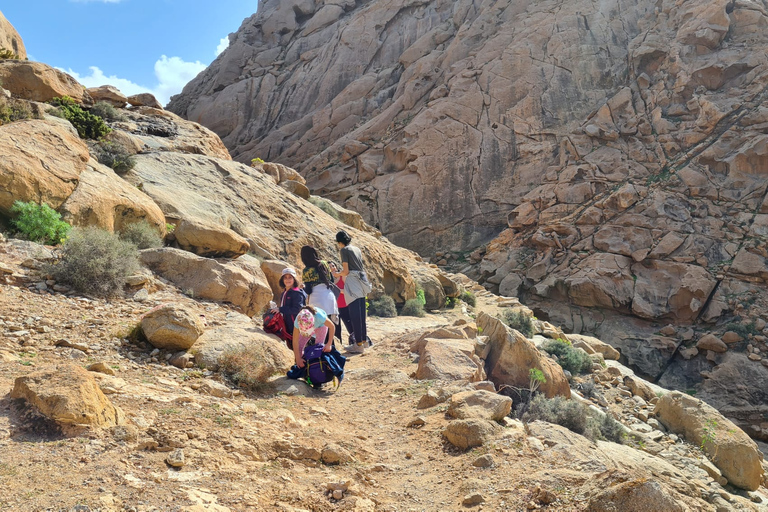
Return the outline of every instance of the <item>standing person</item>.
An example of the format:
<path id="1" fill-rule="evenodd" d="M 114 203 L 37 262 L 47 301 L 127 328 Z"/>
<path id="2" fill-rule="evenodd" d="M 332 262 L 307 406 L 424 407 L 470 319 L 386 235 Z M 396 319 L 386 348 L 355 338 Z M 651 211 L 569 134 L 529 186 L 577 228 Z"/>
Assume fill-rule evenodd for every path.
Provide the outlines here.
<path id="1" fill-rule="evenodd" d="M 302 278 L 308 298 L 307 304 L 323 310 L 337 329 L 339 326 L 339 312 L 336 297 L 330 287 L 333 282 L 333 277 L 329 266 L 327 262 L 320 260 L 319 256 L 315 248 L 311 246 L 302 246 L 300 253 L 301 259 L 305 267 L 302 273 Z"/>
<path id="2" fill-rule="evenodd" d="M 293 335 L 294 322 L 297 315 L 306 304 L 307 299 L 307 295 L 302 288 L 302 283 L 296 272 L 293 268 L 286 268 L 282 270 L 279 286 L 284 290 L 281 296 L 279 308 L 273 308 L 272 312 L 280 312 L 283 316 L 287 333 Z"/>
<path id="3" fill-rule="evenodd" d="M 356 343 L 353 328 L 349 311 L 343 291 L 344 289 L 344 277 L 340 276 L 336 279 L 336 284 L 342 292 L 337 298 L 337 303 L 339 310 L 339 316 L 341 321 L 349 333 L 348 345 L 352 345 Z M 332 274 L 337 275 L 341 270 L 336 263 L 330 262 Z M 336 336 L 339 340 L 341 345 L 343 346 L 343 342 L 340 324 L 336 332 Z"/>
<path id="4" fill-rule="evenodd" d="M 363 264 L 362 253 L 358 247 L 351 245 L 351 237 L 346 231 L 342 230 L 336 234 L 336 241 L 339 248 L 343 269 L 333 275 L 337 278 L 341 276 L 344 280 L 344 294 L 350 316 L 356 343 L 348 348 L 350 352 L 364 353 L 364 348 L 374 346 L 367 334 L 366 317 L 366 295 L 370 292 L 372 287 L 368 280 Z"/>

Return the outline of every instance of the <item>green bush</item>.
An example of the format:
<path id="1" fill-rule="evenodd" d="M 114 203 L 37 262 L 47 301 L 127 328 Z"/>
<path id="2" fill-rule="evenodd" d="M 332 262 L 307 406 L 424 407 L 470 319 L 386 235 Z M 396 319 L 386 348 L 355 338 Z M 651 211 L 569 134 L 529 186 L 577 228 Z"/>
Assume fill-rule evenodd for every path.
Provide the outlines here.
<path id="1" fill-rule="evenodd" d="M 549 399 L 540 393 L 533 398 L 527 411 L 523 416 L 523 421 L 527 423 L 535 420 L 539 420 L 560 425 L 578 434 L 583 435 L 591 440 L 602 439 L 622 444 L 625 436 L 623 426 L 608 414 L 600 415 L 585 405 L 574 400 L 568 400 L 559 396 Z"/>
<path id="2" fill-rule="evenodd" d="M 96 146 L 95 151 L 97 159 L 101 164 L 106 165 L 114 170 L 117 174 L 123 174 L 133 169 L 136 163 L 135 159 L 132 154 L 121 146 L 113 142 L 103 141 Z"/>
<path id="3" fill-rule="evenodd" d="M 476 296 L 470 291 L 465 291 L 460 295 L 459 299 L 461 300 L 470 306 L 475 307 L 476 305 Z"/>
<path id="4" fill-rule="evenodd" d="M 400 311 L 400 316 L 405 316 L 424 317 L 425 315 L 424 306 L 417 297 L 416 299 L 408 299 Z"/>
<path id="5" fill-rule="evenodd" d="M 368 314 L 371 316 L 375 316 L 387 318 L 397 317 L 397 313 L 395 303 L 392 297 L 386 295 L 377 299 L 371 300 L 368 305 Z"/>
<path id="6" fill-rule="evenodd" d="M 563 369 L 568 371 L 575 375 L 590 372 L 593 361 L 585 351 L 574 348 L 569 342 L 559 339 L 546 342 L 542 348 L 550 354 L 557 356 L 557 362 Z"/>
<path id="7" fill-rule="evenodd" d="M 445 306 L 445 308 L 452 309 L 455 307 L 456 303 L 459 299 L 454 297 L 446 297 Z"/>
<path id="8" fill-rule="evenodd" d="M 11 213 L 16 217 L 11 220 L 13 225 L 23 237 L 36 242 L 43 242 L 52 245 L 60 244 L 65 240 L 71 228 L 69 224 L 61 220 L 61 215 L 46 204 L 37 204 L 33 202 L 24 202 L 16 200 L 11 209 Z"/>
<path id="9" fill-rule="evenodd" d="M 139 249 L 157 248 L 163 246 L 163 240 L 157 229 L 149 224 L 145 219 L 141 221 L 129 224 L 123 228 L 119 236 L 123 240 L 130 242 Z"/>
<path id="10" fill-rule="evenodd" d="M 70 97 L 64 95 L 64 97 L 52 99 L 49 103 L 58 107 L 61 114 L 66 119 L 74 126 L 81 138 L 94 139 L 100 139 L 111 131 L 102 118 L 84 110 Z"/>
<path id="11" fill-rule="evenodd" d="M 18 54 L 11 50 L 7 49 L 3 47 L 0 47 L 0 60 L 3 59 L 20 60 L 20 56 Z"/>
<path id="12" fill-rule="evenodd" d="M 103 101 L 98 101 L 94 106 L 89 109 L 90 113 L 108 121 L 121 121 L 125 119 L 125 116 L 117 110 L 114 106 L 107 102 Z"/>
<path id="13" fill-rule="evenodd" d="M 423 289 L 419 288 L 417 288 L 416 293 L 416 299 L 422 306 L 423 307 L 426 303 L 425 293 Z"/>
<path id="14" fill-rule="evenodd" d="M 517 330 L 528 338 L 533 337 L 533 323 L 531 318 L 522 311 L 507 310 L 504 314 L 504 322 L 510 327 Z"/>
<path id="15" fill-rule="evenodd" d="M 118 239 L 117 235 L 95 227 L 73 229 L 62 249 L 61 259 L 48 269 L 55 280 L 69 285 L 78 292 L 101 296 L 119 295 L 122 291 L 126 277 L 138 270 L 139 266 L 137 249 L 132 243 Z"/>

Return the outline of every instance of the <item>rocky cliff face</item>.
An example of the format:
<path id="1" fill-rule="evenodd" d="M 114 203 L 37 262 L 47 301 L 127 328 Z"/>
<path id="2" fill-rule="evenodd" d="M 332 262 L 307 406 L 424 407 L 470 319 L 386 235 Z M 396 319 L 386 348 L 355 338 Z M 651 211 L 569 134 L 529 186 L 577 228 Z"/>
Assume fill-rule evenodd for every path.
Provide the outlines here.
<path id="1" fill-rule="evenodd" d="M 473 248 L 474 275 L 494 291 L 517 296 L 570 331 L 595 333 L 621 349 L 628 362 L 645 375 L 686 389 L 717 373 L 727 353 L 696 346 L 709 331 L 739 330 L 741 341 L 725 348 L 742 352 L 751 369 L 741 366 L 741 378 L 754 382 L 754 372 L 765 378 L 768 373 L 760 364 L 766 352 L 763 294 L 768 273 L 766 180 L 768 169 L 768 14 L 766 1 L 605 2 L 335 1 L 268 1 L 232 35 L 230 48 L 170 103 L 169 108 L 218 132 L 237 161 L 260 157 L 292 164 L 303 173 L 312 189 L 358 211 L 394 241 L 429 255 L 448 251 L 463 257 Z M 732 387 L 723 403 L 757 403 Z"/>
<path id="2" fill-rule="evenodd" d="M 0 12 L 0 48 L 3 48 L 16 54 L 22 60 L 27 58 L 26 50 L 21 37 L 11 23 L 3 16 L 2 12 Z"/>

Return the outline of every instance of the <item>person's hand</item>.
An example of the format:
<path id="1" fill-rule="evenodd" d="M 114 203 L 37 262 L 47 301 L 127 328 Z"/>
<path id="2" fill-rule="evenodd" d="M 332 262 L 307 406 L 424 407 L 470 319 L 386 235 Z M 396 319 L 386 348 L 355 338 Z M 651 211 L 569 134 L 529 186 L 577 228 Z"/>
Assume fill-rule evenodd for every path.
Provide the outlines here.
<path id="1" fill-rule="evenodd" d="M 324 345 L 323 350 L 325 353 L 331 352 L 332 348 L 332 343 L 328 343 Z"/>
<path id="2" fill-rule="evenodd" d="M 279 308 L 274 308 L 270 309 L 271 314 L 272 313 L 275 313 L 275 315 L 278 311 L 279 313 Z"/>
<path id="3" fill-rule="evenodd" d="M 304 360 L 302 359 L 296 361 L 296 366 L 299 368 L 303 368 L 305 365 Z"/>

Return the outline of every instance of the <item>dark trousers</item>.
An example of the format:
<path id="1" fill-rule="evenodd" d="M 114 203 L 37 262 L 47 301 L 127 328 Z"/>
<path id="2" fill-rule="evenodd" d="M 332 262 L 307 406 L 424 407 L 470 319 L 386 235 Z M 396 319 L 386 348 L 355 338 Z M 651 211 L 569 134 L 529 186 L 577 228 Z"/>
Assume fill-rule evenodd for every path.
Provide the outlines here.
<path id="1" fill-rule="evenodd" d="M 339 316 L 346 329 L 349 334 L 354 334 L 352 323 L 348 307 L 339 307 Z M 339 327 L 336 331 L 336 337 L 341 341 L 343 340 L 341 330 Z"/>
<path id="2" fill-rule="evenodd" d="M 366 298 L 363 297 L 355 300 L 350 304 L 348 304 L 349 315 L 352 323 L 352 331 L 355 335 L 355 339 L 357 343 L 365 342 L 367 339 L 366 314 Z"/>

